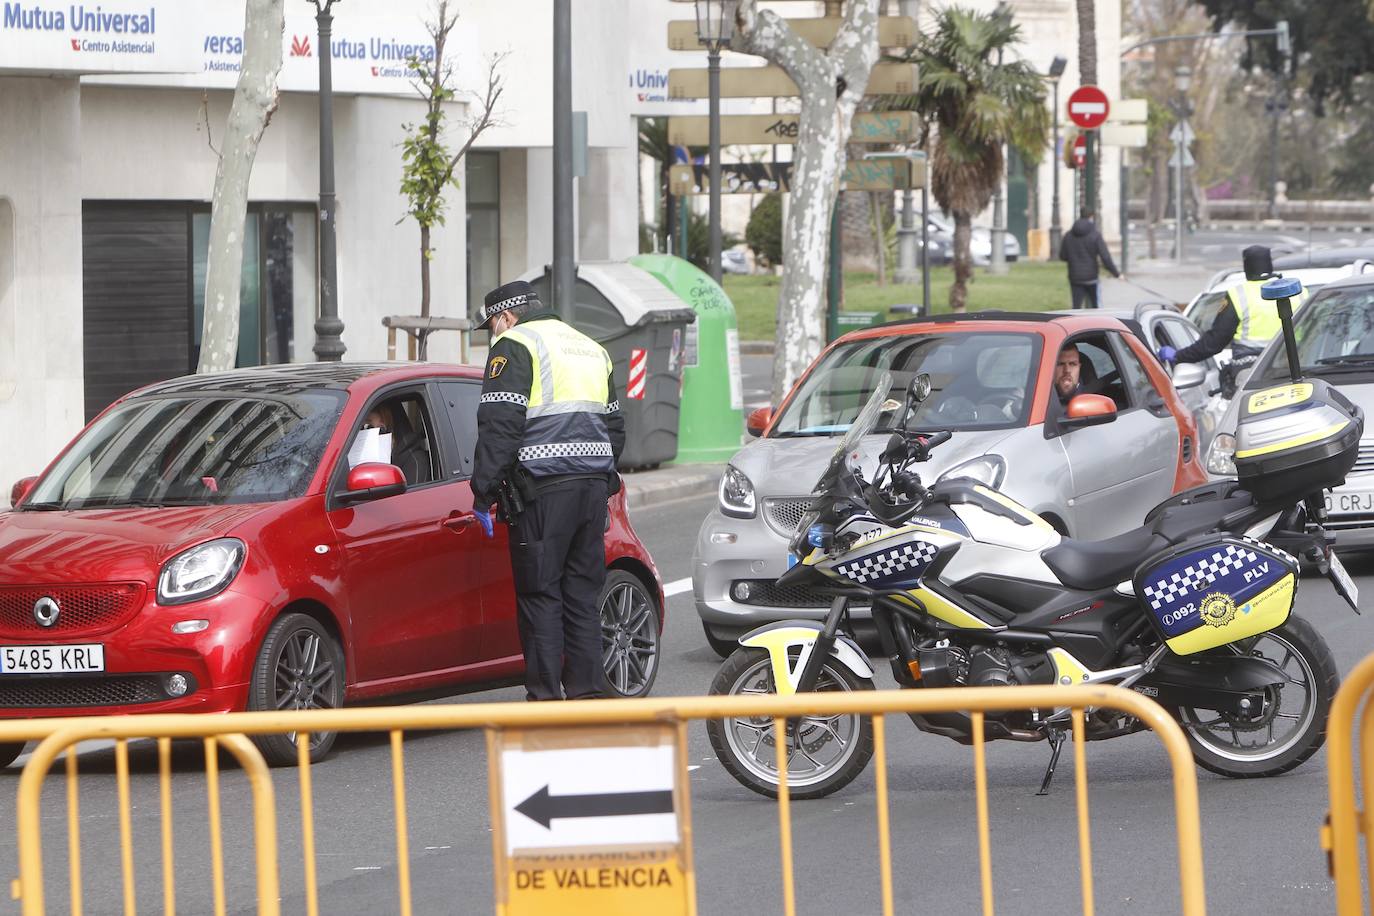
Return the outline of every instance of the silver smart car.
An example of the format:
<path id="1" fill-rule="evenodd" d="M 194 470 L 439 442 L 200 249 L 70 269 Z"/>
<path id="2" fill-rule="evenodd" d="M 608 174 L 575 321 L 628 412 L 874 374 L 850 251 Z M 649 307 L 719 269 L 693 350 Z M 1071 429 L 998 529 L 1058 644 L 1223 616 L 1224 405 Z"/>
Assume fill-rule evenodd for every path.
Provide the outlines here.
<path id="1" fill-rule="evenodd" d="M 758 438 L 733 457 L 720 485 L 718 504 L 700 528 L 693 565 L 693 592 L 709 643 L 727 655 L 740 633 L 774 620 L 824 615 L 825 599 L 776 586 L 775 581 L 787 568 L 787 543 L 811 501 L 811 490 L 829 460 L 836 440 L 871 394 L 873 381 L 883 372 L 891 373 L 894 389 L 876 435 L 865 438 L 860 454 L 870 472 L 899 412 L 903 389 L 917 372 L 930 375 L 934 391 L 914 420 L 915 428 L 950 429 L 955 437 L 918 470 L 927 484 L 941 477 L 967 476 L 999 489 L 1040 514 L 1062 533 L 1084 538 L 1108 537 L 1140 524 L 1148 510 L 1173 493 L 1204 482 L 1196 423 L 1147 347 L 1123 322 L 1092 309 L 1070 314 L 988 313 L 914 321 L 850 334 L 831 347 L 796 386 L 776 417 L 749 425 Z M 1107 423 L 1070 429 L 1062 424 L 1065 409 L 1054 383 L 1057 357 L 1066 344 L 1075 344 L 1081 363 L 1079 392 L 1110 397 L 1117 411 Z M 860 630 L 868 624 L 865 608 L 852 612 Z"/>

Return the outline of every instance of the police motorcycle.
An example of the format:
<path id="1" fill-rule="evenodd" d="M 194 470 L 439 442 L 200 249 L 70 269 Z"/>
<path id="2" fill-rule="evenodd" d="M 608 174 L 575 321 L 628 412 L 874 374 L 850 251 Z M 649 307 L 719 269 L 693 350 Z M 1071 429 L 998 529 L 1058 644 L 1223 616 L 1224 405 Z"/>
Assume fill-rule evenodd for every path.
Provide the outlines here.
<path id="1" fill-rule="evenodd" d="M 1183 727 L 1199 765 L 1229 777 L 1273 776 L 1296 768 L 1324 744 L 1327 713 L 1340 679 L 1330 650 L 1314 626 L 1293 613 L 1302 556 L 1328 576 L 1357 614 L 1358 594 L 1321 527 L 1324 489 L 1341 484 L 1356 458 L 1364 418 L 1359 408 L 1321 380 L 1300 380 L 1295 369 L 1292 382 L 1249 394 L 1242 406 L 1236 456 L 1238 478 L 1179 493 L 1152 509 L 1141 527 L 1108 540 L 1088 542 L 1064 538 L 1035 514 L 999 492 L 970 479 L 942 480 L 927 489 L 916 470 L 952 433 L 908 428 L 931 387 L 928 376 L 915 376 L 903 395 L 885 371 L 837 448 L 790 545 L 792 566 L 777 584 L 812 588 L 833 598 L 826 619 L 775 622 L 747 633 L 714 677 L 711 694 L 745 694 L 872 690 L 875 667 L 854 636 L 850 605 L 869 606 L 883 654 L 900 689 L 1014 685 L 1112 684 L 1136 690 L 1165 706 Z M 815 798 L 835 792 L 862 773 L 873 753 L 872 719 L 861 714 L 792 719 L 779 736 L 770 717 L 709 720 L 708 733 L 718 759 L 744 787 L 775 798 L 781 743 L 792 797 Z M 985 715 L 984 739 L 1050 743 L 1051 758 L 1039 793 L 1047 792 L 1072 713 L 1062 707 Z M 1131 734 L 1144 727 L 1130 715 L 1100 708 L 1087 713 L 1085 738 L 1098 741 Z M 963 712 L 911 716 L 918 729 L 971 744 L 973 721 Z M 864 440 L 886 415 L 891 432 L 870 480 L 863 475 Z M 1287 310 L 1290 366 L 1298 367 Z M 1296 280 L 1279 280 L 1285 295 L 1295 295 Z"/>

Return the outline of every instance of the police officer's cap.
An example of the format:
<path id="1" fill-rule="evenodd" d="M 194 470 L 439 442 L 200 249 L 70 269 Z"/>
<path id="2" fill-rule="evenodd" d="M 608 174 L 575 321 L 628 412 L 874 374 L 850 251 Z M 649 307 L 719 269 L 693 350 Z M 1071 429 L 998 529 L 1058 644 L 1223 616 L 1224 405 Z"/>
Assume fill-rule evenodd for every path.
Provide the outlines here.
<path id="1" fill-rule="evenodd" d="M 1274 271 L 1270 248 L 1263 246 L 1256 245 L 1245 248 L 1242 253 L 1243 269 L 1247 280 L 1251 281 L 1268 279 L 1274 276 Z"/>
<path id="2" fill-rule="evenodd" d="M 478 329 L 486 329 L 493 317 L 505 311 L 524 305 L 529 305 L 536 310 L 540 307 L 540 301 L 534 288 L 525 280 L 516 280 L 498 287 L 487 294 L 478 316 L 479 320 Z"/>

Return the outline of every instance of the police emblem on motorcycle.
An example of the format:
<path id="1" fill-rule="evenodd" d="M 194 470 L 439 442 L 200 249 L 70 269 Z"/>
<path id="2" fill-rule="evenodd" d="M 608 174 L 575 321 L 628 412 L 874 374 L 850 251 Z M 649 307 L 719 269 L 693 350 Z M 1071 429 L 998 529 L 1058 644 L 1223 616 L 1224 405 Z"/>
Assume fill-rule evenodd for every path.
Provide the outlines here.
<path id="1" fill-rule="evenodd" d="M 1206 624 L 1216 627 L 1221 627 L 1229 623 L 1235 618 L 1237 610 L 1235 603 L 1231 597 L 1223 593 L 1212 593 L 1204 598 L 1200 607 L 1200 616 Z"/>

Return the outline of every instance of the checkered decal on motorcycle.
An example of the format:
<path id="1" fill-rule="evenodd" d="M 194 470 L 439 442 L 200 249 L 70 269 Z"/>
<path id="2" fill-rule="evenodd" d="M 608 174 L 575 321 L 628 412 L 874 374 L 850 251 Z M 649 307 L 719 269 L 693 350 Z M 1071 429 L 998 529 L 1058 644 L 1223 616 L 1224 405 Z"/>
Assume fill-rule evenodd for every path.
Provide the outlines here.
<path id="1" fill-rule="evenodd" d="M 1144 588 L 1144 594 L 1150 601 L 1151 609 L 1158 611 L 1165 604 L 1171 604 L 1182 597 L 1205 589 L 1220 578 L 1254 563 L 1259 559 L 1255 552 L 1235 545 L 1228 545 L 1209 556 Z"/>
<path id="2" fill-rule="evenodd" d="M 904 573 L 922 571 L 938 554 L 938 546 L 925 542 L 912 542 L 841 564 L 835 568 L 840 574 L 861 584 L 866 584 Z"/>

